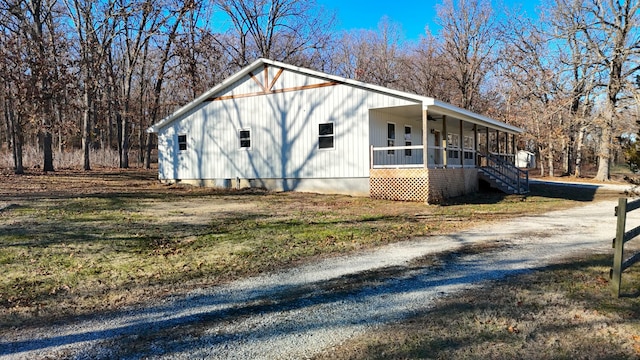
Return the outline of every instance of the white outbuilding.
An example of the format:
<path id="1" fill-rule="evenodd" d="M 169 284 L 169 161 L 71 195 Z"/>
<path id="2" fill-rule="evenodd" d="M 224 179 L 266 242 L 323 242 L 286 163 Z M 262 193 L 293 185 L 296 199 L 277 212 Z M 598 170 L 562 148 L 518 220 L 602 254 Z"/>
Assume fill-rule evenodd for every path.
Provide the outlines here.
<path id="1" fill-rule="evenodd" d="M 483 168 L 497 164 L 513 166 L 515 151 L 515 135 L 521 133 L 521 129 L 432 98 L 394 90 L 265 59 L 259 59 L 148 129 L 158 134 L 159 179 L 165 182 L 181 182 L 204 186 L 229 187 L 262 187 L 273 190 L 352 194 L 399 200 L 435 202 L 445 198 L 478 190 L 478 173 Z"/>
<path id="2" fill-rule="evenodd" d="M 516 154 L 516 165 L 518 168 L 525 169 L 531 169 L 536 167 L 535 156 L 535 154 L 531 152 L 524 150 L 519 150 Z"/>

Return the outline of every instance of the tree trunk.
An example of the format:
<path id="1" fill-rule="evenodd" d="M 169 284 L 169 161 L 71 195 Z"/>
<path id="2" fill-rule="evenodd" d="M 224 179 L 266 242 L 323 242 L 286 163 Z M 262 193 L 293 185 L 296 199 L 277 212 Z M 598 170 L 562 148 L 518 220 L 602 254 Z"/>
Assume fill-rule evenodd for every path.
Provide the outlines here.
<path id="1" fill-rule="evenodd" d="M 145 143 L 143 127 L 143 122 L 141 118 L 138 128 L 138 145 L 139 149 L 138 153 L 137 162 L 138 166 L 143 163 L 144 159 L 144 146 L 143 144 Z"/>
<path id="2" fill-rule="evenodd" d="M 545 171 L 544 162 L 542 157 L 544 152 L 543 151 L 542 147 L 540 145 L 539 150 L 539 155 L 540 161 L 538 161 L 540 170 L 540 176 L 543 177 L 545 176 Z"/>
<path id="3" fill-rule="evenodd" d="M 83 169 L 87 171 L 91 170 L 90 161 L 91 132 L 91 102 L 90 91 L 88 88 L 88 84 L 85 84 L 84 95 L 84 102 L 83 119 L 82 134 L 83 164 Z M 88 80 L 88 76 L 84 78 Z"/>
<path id="4" fill-rule="evenodd" d="M 144 168 L 146 169 L 150 169 L 151 167 L 151 154 L 153 146 L 153 134 L 147 132 L 145 147 Z"/>
<path id="5" fill-rule="evenodd" d="M 548 173 L 550 177 L 554 177 L 555 176 L 554 167 L 554 150 L 552 141 L 549 141 L 549 145 L 547 158 L 548 164 Z"/>
<path id="6" fill-rule="evenodd" d="M 575 161 L 575 169 L 574 176 L 577 178 L 581 177 L 582 153 L 584 145 L 584 139 L 587 127 L 582 125 L 579 130 L 578 138 L 576 146 Z"/>
<path id="7" fill-rule="evenodd" d="M 23 137 L 19 122 L 16 120 L 15 115 L 9 107 L 9 118 L 11 130 L 11 134 L 13 146 L 14 168 L 15 174 L 24 174 L 23 159 Z"/>
<path id="8" fill-rule="evenodd" d="M 571 171 L 571 155 L 572 143 L 571 139 L 567 140 L 567 138 L 563 137 L 562 142 L 563 165 L 563 175 L 570 175 Z"/>
<path id="9" fill-rule="evenodd" d="M 64 151 L 64 145 L 63 147 L 64 142 L 64 139 L 62 133 L 62 128 L 60 127 L 58 127 L 57 136 L 57 142 L 58 152 L 61 153 Z"/>
<path id="10" fill-rule="evenodd" d="M 129 166 L 128 152 L 129 146 L 128 131 L 128 123 L 127 116 L 121 116 L 120 129 L 120 153 L 119 160 L 120 158 L 119 167 L 122 168 L 128 168 Z"/>
<path id="11" fill-rule="evenodd" d="M 3 107 L 3 113 L 5 121 L 6 138 L 7 148 L 9 149 L 13 149 L 12 141 L 11 130 L 9 115 L 9 110 L 8 101 L 9 100 L 3 99 L 2 103 Z"/>
<path id="12" fill-rule="evenodd" d="M 45 121 L 45 129 L 43 133 L 43 154 L 44 158 L 43 169 L 44 172 L 53 172 L 54 170 L 53 162 L 52 139 L 52 135 L 50 129 L 50 125 L 48 121 Z"/>
<path id="13" fill-rule="evenodd" d="M 112 101 L 110 97 L 112 92 L 107 88 L 107 97 L 109 98 L 107 101 L 108 105 L 107 116 L 106 142 L 109 150 L 112 150 L 114 145 L 113 136 L 113 128 L 114 124 L 113 119 L 113 105 Z M 118 148 L 119 150 L 119 145 Z"/>
<path id="14" fill-rule="evenodd" d="M 602 181 L 610 181 L 610 165 L 612 134 L 612 120 L 608 119 L 603 126 L 600 141 L 598 156 L 599 163 L 598 166 L 598 170 L 596 175 L 595 180 Z M 612 114 L 608 114 L 608 116 L 613 116 Z"/>
<path id="15" fill-rule="evenodd" d="M 24 174 L 23 157 L 23 139 L 22 134 L 15 134 L 14 152 L 15 170 L 15 174 Z"/>

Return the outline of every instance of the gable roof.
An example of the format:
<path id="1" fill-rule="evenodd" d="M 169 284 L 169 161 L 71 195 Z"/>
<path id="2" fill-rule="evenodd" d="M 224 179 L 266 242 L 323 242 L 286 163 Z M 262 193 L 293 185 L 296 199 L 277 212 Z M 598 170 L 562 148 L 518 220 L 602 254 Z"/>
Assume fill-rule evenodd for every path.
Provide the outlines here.
<path id="1" fill-rule="evenodd" d="M 437 100 L 433 98 L 396 90 L 355 80 L 329 74 L 276 61 L 261 58 L 226 79 L 187 104 L 183 106 L 167 117 L 161 120 L 147 129 L 149 133 L 157 132 L 161 129 L 187 113 L 204 102 L 215 94 L 226 88 L 262 66 L 269 65 L 320 78 L 368 90 L 421 102 L 424 109 L 433 110 L 439 114 L 451 116 L 473 123 L 494 128 L 497 128 L 510 133 L 523 133 L 522 129 L 444 102 Z"/>

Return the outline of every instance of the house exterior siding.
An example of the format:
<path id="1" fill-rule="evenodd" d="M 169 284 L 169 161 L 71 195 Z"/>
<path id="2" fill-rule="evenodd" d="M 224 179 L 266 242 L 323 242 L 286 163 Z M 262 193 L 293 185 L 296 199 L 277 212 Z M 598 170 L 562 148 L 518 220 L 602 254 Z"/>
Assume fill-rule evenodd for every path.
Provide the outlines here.
<path id="1" fill-rule="evenodd" d="M 266 76 L 263 66 L 246 76 L 215 94 L 180 118 L 159 129 L 158 134 L 159 162 L 159 178 L 164 181 L 179 181 L 220 186 L 234 185 L 242 178 L 241 184 L 252 184 L 278 190 L 328 191 L 328 184 L 339 187 L 334 192 L 359 194 L 368 193 L 370 124 L 369 119 L 369 108 L 414 105 L 418 102 L 345 84 L 335 83 L 328 84 L 327 80 L 272 66 L 267 68 Z M 319 127 L 323 123 L 333 123 L 334 135 L 334 149 L 318 149 Z M 239 130 L 249 130 L 251 147 L 240 148 Z M 187 135 L 187 149 L 179 150 L 178 135 Z M 399 124 L 398 132 L 403 134 L 403 124 Z M 261 179 L 257 183 L 247 179 Z"/>

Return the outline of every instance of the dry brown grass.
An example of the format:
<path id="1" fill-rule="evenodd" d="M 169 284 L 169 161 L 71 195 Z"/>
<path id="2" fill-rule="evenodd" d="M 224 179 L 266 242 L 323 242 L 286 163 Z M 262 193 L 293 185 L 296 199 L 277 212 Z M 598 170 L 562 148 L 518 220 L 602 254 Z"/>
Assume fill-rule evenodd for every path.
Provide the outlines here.
<path id="1" fill-rule="evenodd" d="M 531 273 L 439 300 L 431 310 L 396 324 L 389 325 L 351 340 L 317 357 L 317 359 L 568 359 L 640 359 L 640 300 L 636 294 L 640 285 L 640 267 L 632 268 L 624 277 L 627 296 L 615 300 L 611 295 L 608 279 L 608 273 L 611 262 L 610 256 L 586 256 Z"/>
<path id="2" fill-rule="evenodd" d="M 228 191 L 159 184 L 155 170 L 128 169 L 104 169 L 88 172 L 64 170 L 46 174 L 33 169 L 20 177 L 7 170 L 0 172 L 0 263 L 3 273 L 0 283 L 0 327 L 40 323 L 82 314 L 91 314 L 151 300 L 255 274 L 289 267 L 319 258 L 427 235 L 455 232 L 474 225 L 526 214 L 538 213 L 604 198 L 617 197 L 618 193 L 546 188 L 534 188 L 531 196 L 508 196 L 498 193 L 485 193 L 454 199 L 440 206 L 375 200 L 345 196 L 296 193 L 272 193 L 258 190 Z"/>

